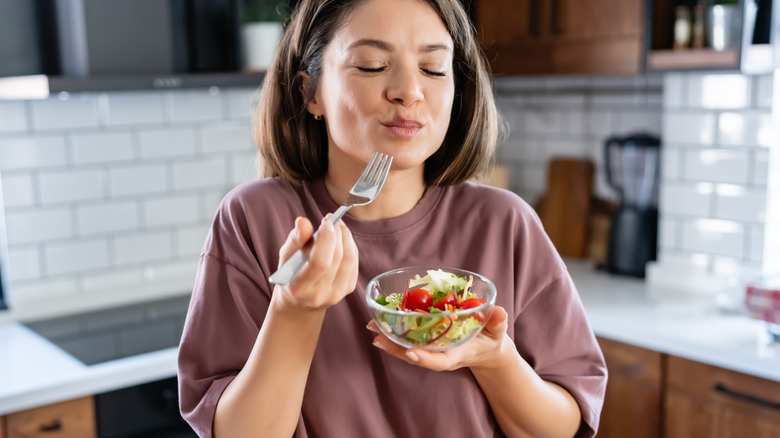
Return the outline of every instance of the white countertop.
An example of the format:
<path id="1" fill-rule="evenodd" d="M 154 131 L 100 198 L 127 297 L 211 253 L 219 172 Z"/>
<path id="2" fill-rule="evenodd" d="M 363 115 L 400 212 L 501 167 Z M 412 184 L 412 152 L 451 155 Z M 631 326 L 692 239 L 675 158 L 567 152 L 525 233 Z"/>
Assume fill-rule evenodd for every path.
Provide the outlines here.
<path id="1" fill-rule="evenodd" d="M 577 287 L 594 331 L 599 336 L 737 371 L 780 382 L 780 345 L 765 347 L 761 341 L 765 329 L 763 323 L 745 317 L 722 314 L 716 309 L 713 298 L 648 288 L 644 281 L 595 272 L 589 263 L 577 260 L 566 260 Z M 171 377 L 176 374 L 177 349 L 173 348 L 89 366 L 83 364 L 23 325 L 15 322 L 0 323 L 0 415 L 25 409 Z"/>

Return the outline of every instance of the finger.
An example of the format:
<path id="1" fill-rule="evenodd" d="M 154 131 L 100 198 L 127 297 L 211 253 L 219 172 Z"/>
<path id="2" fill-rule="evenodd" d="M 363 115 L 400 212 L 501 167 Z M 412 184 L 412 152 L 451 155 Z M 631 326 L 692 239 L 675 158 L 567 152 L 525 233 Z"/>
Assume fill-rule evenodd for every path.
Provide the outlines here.
<path id="1" fill-rule="evenodd" d="M 440 352 L 433 352 L 415 348 L 412 348 L 405 351 L 404 355 L 408 362 L 416 365 L 436 371 L 443 371 L 453 369 L 453 364 L 460 363 L 459 355 L 459 351 L 457 348 L 452 350 Z"/>
<path id="2" fill-rule="evenodd" d="M 344 222 L 340 220 L 337 224 L 337 228 L 341 231 L 341 243 L 342 253 L 338 271 L 334 280 L 334 284 L 346 291 L 350 293 L 355 290 L 358 274 L 358 251 L 350 231 Z"/>
<path id="3" fill-rule="evenodd" d="M 301 284 L 308 282 L 328 280 L 333 280 L 331 276 L 326 273 L 330 267 L 333 259 L 333 254 L 335 250 L 336 232 L 332 224 L 324 217 L 318 230 L 317 238 L 313 245 L 309 255 L 309 259 L 304 265 L 295 280 Z M 331 278 L 323 278 L 323 274 Z"/>
<path id="4" fill-rule="evenodd" d="M 279 266 L 291 256 L 309 240 L 313 234 L 313 227 L 311 223 L 307 218 L 301 217 L 297 217 L 295 220 L 294 227 L 290 232 L 287 239 L 279 251 L 280 257 Z"/>

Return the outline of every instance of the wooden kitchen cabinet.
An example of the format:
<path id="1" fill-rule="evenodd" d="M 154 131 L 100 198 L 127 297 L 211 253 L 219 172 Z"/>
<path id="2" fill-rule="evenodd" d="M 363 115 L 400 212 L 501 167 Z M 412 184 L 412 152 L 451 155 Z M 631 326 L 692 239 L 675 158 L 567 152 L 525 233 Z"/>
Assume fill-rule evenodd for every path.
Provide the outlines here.
<path id="1" fill-rule="evenodd" d="M 642 0 L 593 0 L 586 2 L 574 0 L 496 0 L 478 2 L 476 8 L 476 24 L 480 42 L 490 62 L 493 73 L 501 75 L 549 74 L 639 74 L 642 69 L 645 4 Z"/>
<path id="2" fill-rule="evenodd" d="M 4 438 L 6 437 L 5 430 L 5 418 L 2 416 L 0 416 L 0 438 Z"/>
<path id="3" fill-rule="evenodd" d="M 5 438 L 96 438 L 94 401 L 92 397 L 86 397 L 9 414 L 5 418 L 6 425 L 5 429 L 6 433 L 5 437 L 0 432 L 0 437 Z"/>
<path id="4" fill-rule="evenodd" d="M 604 354 L 609 374 L 604 405 L 601 418 L 598 436 L 608 438 L 656 438 L 660 436 L 661 426 L 661 409 L 663 382 L 662 377 L 662 363 L 663 357 L 661 353 L 599 337 L 598 341 Z"/>
<path id="5" fill-rule="evenodd" d="M 780 383 L 707 365 L 673 356 L 667 356 L 667 387 L 664 403 L 664 438 L 731 438 L 738 437 L 761 438 L 780 437 Z"/>

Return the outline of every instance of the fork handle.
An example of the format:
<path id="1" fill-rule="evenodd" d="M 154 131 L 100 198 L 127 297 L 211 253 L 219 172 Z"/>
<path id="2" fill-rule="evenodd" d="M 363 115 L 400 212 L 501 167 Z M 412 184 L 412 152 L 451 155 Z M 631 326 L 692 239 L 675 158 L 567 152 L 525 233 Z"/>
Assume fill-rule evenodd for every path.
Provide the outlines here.
<path id="1" fill-rule="evenodd" d="M 298 273 L 309 258 L 312 246 L 316 240 L 319 231 L 317 231 L 304 245 L 301 249 L 297 250 L 291 257 L 284 262 L 280 268 L 269 277 L 269 281 L 274 284 L 281 285 L 287 285 L 296 277 Z M 351 207 L 351 205 L 341 205 L 332 215 L 329 220 L 334 225 Z"/>

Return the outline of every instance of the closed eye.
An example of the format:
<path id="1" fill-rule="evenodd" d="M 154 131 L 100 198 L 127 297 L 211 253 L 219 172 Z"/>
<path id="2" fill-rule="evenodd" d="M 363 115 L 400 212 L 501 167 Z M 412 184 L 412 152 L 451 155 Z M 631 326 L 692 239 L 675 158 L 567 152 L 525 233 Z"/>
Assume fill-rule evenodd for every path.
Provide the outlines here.
<path id="1" fill-rule="evenodd" d="M 422 69 L 423 72 L 431 76 L 439 77 L 443 77 L 446 76 L 446 72 L 444 71 L 437 71 L 426 69 Z"/>
<path id="2" fill-rule="evenodd" d="M 385 67 L 367 68 L 369 67 L 358 67 L 360 66 L 356 67 L 359 71 L 369 73 L 379 73 L 385 70 Z"/>

